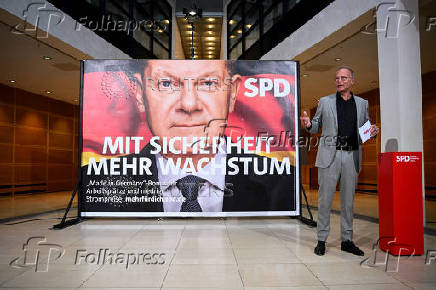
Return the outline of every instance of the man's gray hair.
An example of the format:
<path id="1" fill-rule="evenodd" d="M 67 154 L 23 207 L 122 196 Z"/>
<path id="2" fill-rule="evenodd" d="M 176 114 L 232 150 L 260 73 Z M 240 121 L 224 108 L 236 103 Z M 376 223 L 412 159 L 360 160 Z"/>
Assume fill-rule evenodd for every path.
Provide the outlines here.
<path id="1" fill-rule="evenodd" d="M 341 67 L 337 68 L 336 72 L 342 69 L 345 69 L 349 71 L 350 73 L 351 79 L 354 79 L 354 72 L 352 68 L 348 66 L 339 66 Z"/>

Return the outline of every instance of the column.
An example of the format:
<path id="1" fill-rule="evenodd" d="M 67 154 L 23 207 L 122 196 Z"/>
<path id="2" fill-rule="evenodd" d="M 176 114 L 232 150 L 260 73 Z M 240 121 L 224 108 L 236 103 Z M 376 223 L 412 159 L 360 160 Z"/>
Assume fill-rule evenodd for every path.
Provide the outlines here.
<path id="1" fill-rule="evenodd" d="M 377 28 L 380 98 L 381 130 L 381 152 L 400 151 L 418 151 L 423 152 L 422 104 L 421 67 L 419 25 L 419 12 L 417 0 L 399 0 L 382 3 L 377 6 Z M 423 193 L 425 197 L 424 176 L 424 167 L 423 170 Z M 425 220 L 425 198 L 424 200 L 424 222 Z"/>

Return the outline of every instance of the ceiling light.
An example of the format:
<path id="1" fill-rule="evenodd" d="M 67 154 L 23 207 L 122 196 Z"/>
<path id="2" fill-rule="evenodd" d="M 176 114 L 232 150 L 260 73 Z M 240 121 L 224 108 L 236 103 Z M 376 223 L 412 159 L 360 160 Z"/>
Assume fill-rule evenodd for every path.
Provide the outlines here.
<path id="1" fill-rule="evenodd" d="M 215 47 L 207 47 L 206 50 L 215 50 Z"/>
<path id="2" fill-rule="evenodd" d="M 236 23 L 236 21 L 232 19 L 230 21 L 229 19 L 229 24 L 232 25 Z"/>
<path id="3" fill-rule="evenodd" d="M 243 33 L 242 32 L 241 28 L 240 30 L 239 28 L 236 32 L 239 34 Z"/>
<path id="4" fill-rule="evenodd" d="M 162 23 L 169 24 L 169 20 L 165 19 L 161 21 L 164 22 Z"/>
<path id="5" fill-rule="evenodd" d="M 202 9 L 197 7 L 194 3 L 189 9 L 185 8 L 183 8 L 183 13 L 185 16 L 184 18 L 190 23 L 192 23 L 202 17 Z"/>
<path id="6" fill-rule="evenodd" d="M 47 90 L 46 92 L 47 94 L 51 94 L 52 92 Z"/>
<path id="7" fill-rule="evenodd" d="M 335 58 L 335 61 L 341 61 L 341 58 Z"/>
<path id="8" fill-rule="evenodd" d="M 210 46 L 212 46 L 216 44 L 213 42 L 207 42 L 209 43 L 205 43 Z"/>
<path id="9" fill-rule="evenodd" d="M 246 26 L 248 29 L 251 28 L 252 25 L 250 24 L 246 24 Z"/>
<path id="10" fill-rule="evenodd" d="M 214 28 L 214 25 L 207 25 L 207 28 L 212 29 Z"/>
<path id="11" fill-rule="evenodd" d="M 215 39 L 215 37 L 206 37 L 205 39 L 209 41 L 214 41 Z"/>
<path id="12" fill-rule="evenodd" d="M 214 32 L 212 31 L 208 31 L 206 32 L 210 35 L 213 35 Z"/>
<path id="13" fill-rule="evenodd" d="M 237 37 L 235 35 L 231 35 L 230 38 L 233 39 Z"/>
<path id="14" fill-rule="evenodd" d="M 213 55 L 209 55 L 208 58 L 213 58 L 214 56 Z"/>
<path id="15" fill-rule="evenodd" d="M 210 54 L 214 54 L 214 52 L 213 51 L 209 51 L 206 53 Z"/>
<path id="16" fill-rule="evenodd" d="M 46 60 L 51 60 L 52 58 L 48 56 L 43 56 L 43 59 Z"/>
<path id="17" fill-rule="evenodd" d="M 10 83 L 15 83 L 17 81 L 13 80 L 9 80 Z"/>
<path id="18" fill-rule="evenodd" d="M 207 18 L 207 21 L 212 22 L 216 21 L 215 20 L 214 18 Z"/>
<path id="19" fill-rule="evenodd" d="M 307 77 L 309 75 L 307 74 L 303 74 L 303 77 Z"/>

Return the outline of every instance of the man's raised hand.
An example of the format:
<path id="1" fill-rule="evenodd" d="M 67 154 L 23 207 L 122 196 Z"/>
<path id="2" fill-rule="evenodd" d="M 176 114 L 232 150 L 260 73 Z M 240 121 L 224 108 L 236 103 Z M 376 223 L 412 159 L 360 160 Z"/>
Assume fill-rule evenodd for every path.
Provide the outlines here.
<path id="1" fill-rule="evenodd" d="M 303 114 L 304 115 L 300 117 L 301 122 L 302 126 L 306 127 L 304 128 L 309 128 L 311 126 L 311 122 L 309 117 L 308 116 L 306 111 L 304 111 Z"/>

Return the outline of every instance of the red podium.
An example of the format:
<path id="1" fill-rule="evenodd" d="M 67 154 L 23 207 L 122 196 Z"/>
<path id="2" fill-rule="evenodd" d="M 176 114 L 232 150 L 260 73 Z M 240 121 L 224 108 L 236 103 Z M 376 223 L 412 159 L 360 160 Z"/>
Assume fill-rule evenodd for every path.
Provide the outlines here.
<path id="1" fill-rule="evenodd" d="M 424 251 L 423 212 L 422 177 L 422 152 L 390 152 L 378 154 L 378 187 L 379 209 L 379 246 L 383 251 L 387 251 L 394 255 L 422 255 Z"/>

